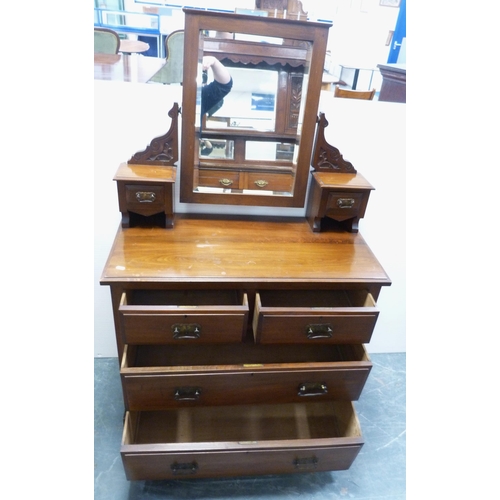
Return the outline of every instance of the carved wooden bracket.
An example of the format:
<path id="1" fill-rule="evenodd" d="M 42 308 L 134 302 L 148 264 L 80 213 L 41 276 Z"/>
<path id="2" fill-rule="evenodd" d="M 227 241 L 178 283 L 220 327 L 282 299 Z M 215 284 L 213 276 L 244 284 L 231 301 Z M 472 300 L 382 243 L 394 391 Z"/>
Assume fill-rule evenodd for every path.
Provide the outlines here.
<path id="1" fill-rule="evenodd" d="M 351 163 L 343 159 L 343 157 L 339 150 L 327 142 L 324 135 L 324 129 L 328 126 L 328 122 L 325 117 L 325 113 L 320 113 L 318 120 L 318 123 L 313 151 L 312 167 L 314 168 L 314 171 L 322 171 L 340 173 L 358 173 Z"/>
<path id="2" fill-rule="evenodd" d="M 166 166 L 175 164 L 178 159 L 178 122 L 179 106 L 175 102 L 168 114 L 171 118 L 171 125 L 169 130 L 165 135 L 153 139 L 145 150 L 134 154 L 131 159 L 128 160 L 128 164 L 145 164 Z"/>

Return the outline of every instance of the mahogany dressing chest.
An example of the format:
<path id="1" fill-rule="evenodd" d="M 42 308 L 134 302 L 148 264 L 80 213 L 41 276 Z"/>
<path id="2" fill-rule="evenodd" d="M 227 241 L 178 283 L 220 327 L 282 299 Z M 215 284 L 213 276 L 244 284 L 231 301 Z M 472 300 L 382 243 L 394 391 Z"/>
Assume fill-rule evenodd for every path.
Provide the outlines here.
<path id="1" fill-rule="evenodd" d="M 128 480 L 157 480 L 187 477 L 198 478 L 339 470 L 349 468 L 363 445 L 363 435 L 353 404 L 359 397 L 372 367 L 365 345 L 369 343 L 378 318 L 377 301 L 382 288 L 392 283 L 356 227 L 364 213 L 372 186 L 321 137 L 326 120 L 316 113 L 321 80 L 320 70 L 329 26 L 297 20 L 193 11 L 186 9 L 186 44 L 199 43 L 202 55 L 204 36 L 213 35 L 206 45 L 211 54 L 224 45 L 221 26 L 239 33 L 277 36 L 281 41 L 274 50 L 275 60 L 258 57 L 260 43 L 234 36 L 227 47 L 234 52 L 227 67 L 275 72 L 278 90 L 274 102 L 281 113 L 298 114 L 285 125 L 279 118 L 262 129 L 233 115 L 224 117 L 224 124 L 238 122 L 240 126 L 203 130 L 195 105 L 184 103 L 182 113 L 181 195 L 195 202 L 233 205 L 304 206 L 305 217 L 226 215 L 174 214 L 173 186 L 177 179 L 177 105 L 173 109 L 171 130 L 118 168 L 116 179 L 122 220 L 99 282 L 110 287 L 125 411 L 121 455 Z M 200 172 L 214 172 L 222 178 L 249 173 L 262 177 L 273 171 L 292 180 L 284 192 L 199 184 Z M 201 57 L 184 64 L 184 99 L 192 94 Z M 223 143 L 222 157 L 200 158 L 199 143 L 206 138 Z M 274 152 L 263 160 L 243 154 L 253 148 Z M 299 63 L 289 64 L 296 49 Z M 286 94 L 291 89 L 299 95 Z"/>

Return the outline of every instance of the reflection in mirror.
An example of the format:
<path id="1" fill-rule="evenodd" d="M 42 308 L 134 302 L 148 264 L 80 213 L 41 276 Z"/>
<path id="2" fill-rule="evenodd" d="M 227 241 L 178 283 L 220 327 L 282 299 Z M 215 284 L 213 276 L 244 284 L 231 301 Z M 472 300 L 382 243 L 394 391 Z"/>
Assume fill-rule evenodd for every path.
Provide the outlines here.
<path id="1" fill-rule="evenodd" d="M 207 129 L 230 127 L 244 129 L 254 129 L 260 131 L 275 131 L 275 109 L 278 86 L 278 70 L 263 70 L 247 68 L 230 67 L 228 63 L 223 60 L 233 79 L 233 85 L 230 93 L 225 96 L 219 108 L 208 114 L 202 122 Z"/>
<path id="2" fill-rule="evenodd" d="M 250 160 L 256 160 L 269 161 L 280 160 L 278 161 L 286 160 L 292 162 L 297 161 L 294 154 L 297 149 L 293 143 L 271 142 L 267 142 L 247 141 L 246 144 L 245 159 Z"/>
<path id="3" fill-rule="evenodd" d="M 201 158 L 211 158 L 230 159 L 234 159 L 234 142 L 229 140 L 205 139 L 201 139 L 200 142 L 200 154 L 199 152 Z"/>
<path id="4" fill-rule="evenodd" d="M 198 95 L 204 96 L 203 87 L 224 76 L 232 79 L 231 90 L 214 106 L 208 106 L 206 102 L 197 107 L 197 112 L 202 113 L 207 110 L 204 116 L 197 115 L 196 122 L 200 124 L 197 134 L 199 147 L 199 165 L 193 188 L 195 192 L 214 192 L 240 194 L 246 193 L 273 196 L 293 196 L 303 108 L 302 96 L 306 89 L 309 52 L 312 48 L 310 43 L 238 33 L 200 32 L 200 45 L 198 65 L 199 83 Z M 208 59 L 215 57 L 218 62 L 209 67 L 212 71 L 203 72 Z M 294 59 L 287 53 L 294 47 L 300 48 L 293 50 Z"/>

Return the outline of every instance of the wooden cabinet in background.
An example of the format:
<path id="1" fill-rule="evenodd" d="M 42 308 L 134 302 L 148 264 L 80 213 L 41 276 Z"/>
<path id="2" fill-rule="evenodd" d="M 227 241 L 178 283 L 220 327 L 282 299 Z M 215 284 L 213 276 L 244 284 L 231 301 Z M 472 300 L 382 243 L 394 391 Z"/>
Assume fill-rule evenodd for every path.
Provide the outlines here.
<path id="1" fill-rule="evenodd" d="M 378 67 L 383 78 L 382 85 L 379 96 L 379 101 L 384 101 L 406 103 L 406 64 L 379 64 Z"/>

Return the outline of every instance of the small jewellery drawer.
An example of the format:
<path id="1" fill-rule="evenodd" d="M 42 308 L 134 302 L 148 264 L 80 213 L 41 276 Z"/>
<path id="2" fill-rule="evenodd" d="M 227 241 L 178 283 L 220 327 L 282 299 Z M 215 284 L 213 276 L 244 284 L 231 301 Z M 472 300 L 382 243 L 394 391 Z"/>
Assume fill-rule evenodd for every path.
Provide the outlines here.
<path id="1" fill-rule="evenodd" d="M 163 185 L 143 185 L 129 184 L 125 186 L 125 197 L 128 210 L 134 212 L 144 215 L 151 215 L 163 210 L 165 206 L 165 189 Z"/>
<path id="2" fill-rule="evenodd" d="M 360 213 L 364 203 L 365 195 L 364 193 L 342 192 L 330 192 L 329 191 L 325 209 L 325 215 L 337 219 L 354 217 Z"/>
<path id="3" fill-rule="evenodd" d="M 126 406 L 130 410 L 156 410 L 200 406 L 327 401 L 332 400 L 358 400 L 372 366 L 363 345 L 285 345 L 243 344 L 207 344 L 201 349 L 191 345 L 170 346 L 125 346 L 120 370 Z"/>
<path id="4" fill-rule="evenodd" d="M 125 343 L 132 344 L 206 343 L 231 342 L 240 342 L 246 333 L 248 317 L 248 300 L 246 295 L 233 290 L 222 291 L 204 290 L 199 291 L 133 290 L 128 290 L 122 294 L 119 311 Z"/>
<path id="5" fill-rule="evenodd" d="M 155 480 L 168 479 L 314 472 L 348 469 L 364 444 L 357 416 L 351 402 L 339 401 L 323 403 L 273 405 L 222 406 L 151 412 L 126 412 L 121 451 L 122 459 L 128 480 Z"/>
<path id="6" fill-rule="evenodd" d="M 253 330 L 256 343 L 369 343 L 379 314 L 372 295 L 365 290 L 310 290 L 304 291 L 270 290 L 257 293 L 253 321 Z"/>

